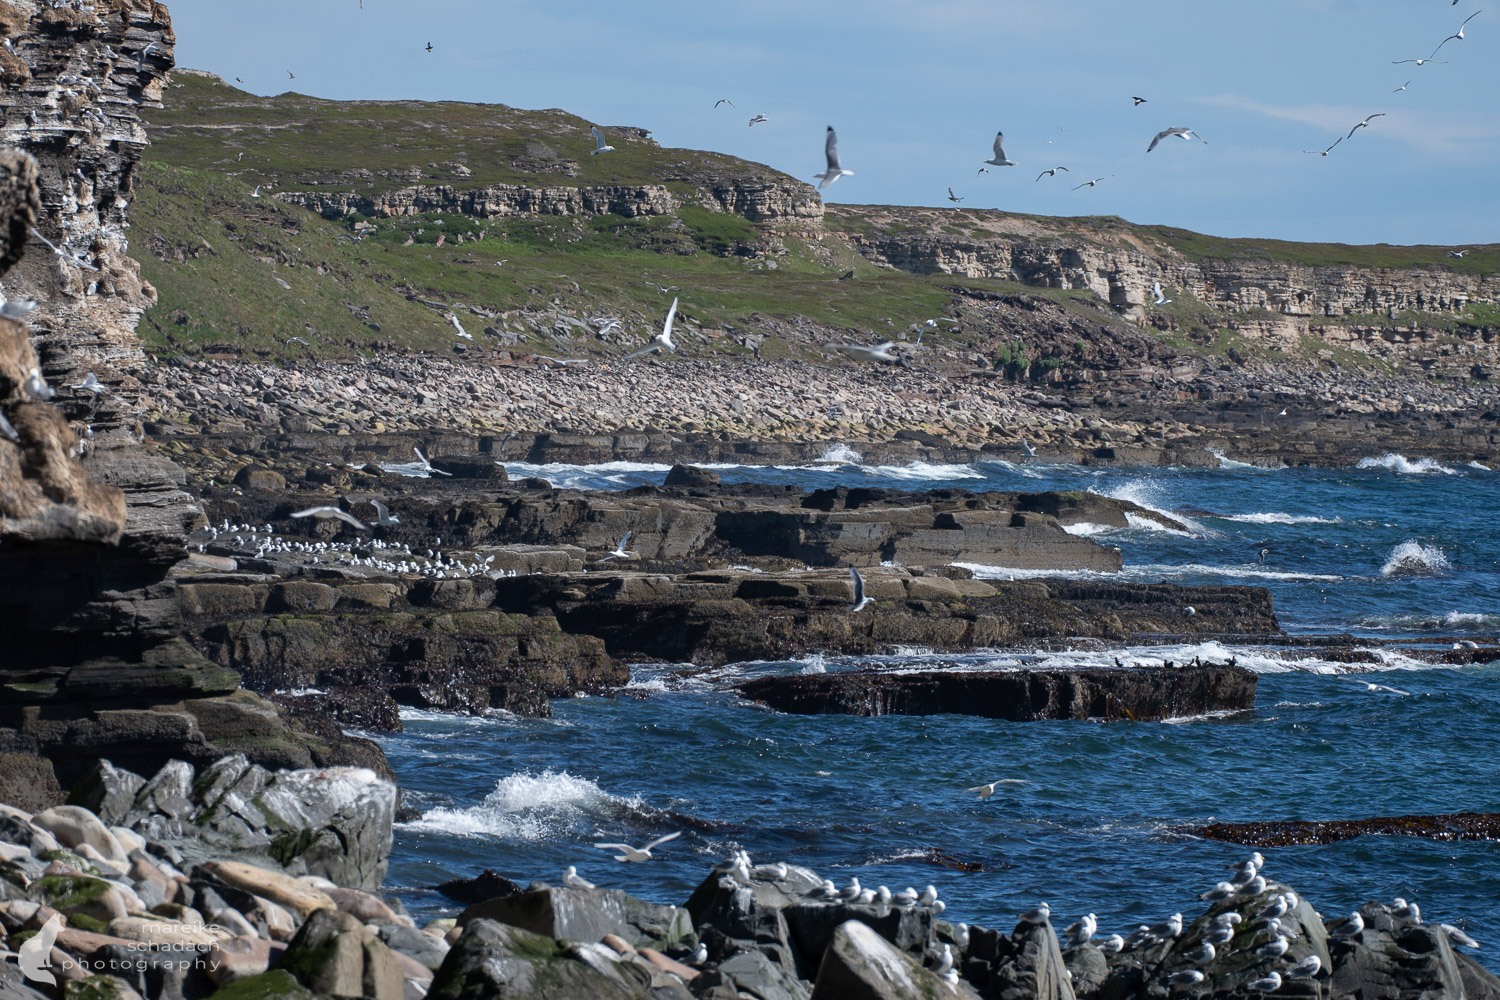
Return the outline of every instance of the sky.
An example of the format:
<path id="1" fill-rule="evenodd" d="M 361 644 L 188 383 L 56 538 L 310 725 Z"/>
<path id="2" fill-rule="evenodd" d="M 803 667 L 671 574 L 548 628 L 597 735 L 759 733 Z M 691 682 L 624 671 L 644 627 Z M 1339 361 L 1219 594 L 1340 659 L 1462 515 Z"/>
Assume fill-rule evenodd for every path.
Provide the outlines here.
<path id="1" fill-rule="evenodd" d="M 1109 214 L 1218 235 L 1326 242 L 1461 245 L 1500 241 L 1500 6 L 1483 11 L 1484 0 L 1134 0 L 865 0 L 841 5 L 785 0 L 634 0 L 316 0 L 168 0 L 177 35 L 177 65 L 214 72 L 258 95 L 296 91 L 328 99 L 455 100 L 565 110 L 599 124 L 645 127 L 663 145 L 716 150 L 769 165 L 806 181 L 823 170 L 824 127 L 837 128 L 842 166 L 855 172 L 823 192 L 827 202 L 948 206 L 948 187 L 969 207 L 1051 215 Z M 1015 166 L 978 174 L 998 130 Z M 1196 129 L 1206 142 L 1165 141 L 1147 155 L 1152 135 L 1174 125 Z M 1447 41 L 1434 63 L 1393 65 L 1394 60 L 1424 57 L 1479 9 L 1460 40 Z M 1324 157 L 1319 152 L 1368 115 L 1383 113 Z M 1036 180 L 1038 173 L 1058 165 L 1069 171 Z"/>

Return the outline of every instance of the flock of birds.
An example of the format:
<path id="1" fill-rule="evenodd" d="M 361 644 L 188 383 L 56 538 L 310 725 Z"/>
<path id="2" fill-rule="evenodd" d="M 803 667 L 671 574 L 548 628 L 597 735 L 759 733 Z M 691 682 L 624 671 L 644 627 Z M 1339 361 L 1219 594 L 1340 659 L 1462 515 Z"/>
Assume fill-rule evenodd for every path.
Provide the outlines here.
<path id="1" fill-rule="evenodd" d="M 1097 914 L 1088 913 L 1066 927 L 1058 937 L 1064 955 L 1090 945 L 1109 955 L 1162 948 L 1161 954 L 1146 957 L 1160 966 L 1173 957 L 1191 966 L 1168 974 L 1167 981 L 1172 987 L 1189 988 L 1210 978 L 1202 967 L 1236 953 L 1248 953 L 1262 968 L 1243 988 L 1256 993 L 1274 993 L 1293 980 L 1315 979 L 1325 972 L 1321 957 L 1313 953 L 1295 961 L 1287 957 L 1307 918 L 1319 919 L 1292 889 L 1268 880 L 1262 873 L 1265 858 L 1258 851 L 1235 866 L 1231 878 L 1220 882 L 1199 898 L 1212 902 L 1232 901 L 1189 940 L 1182 939 L 1187 926 L 1180 911 L 1155 924 L 1141 924 L 1127 934 L 1113 933 L 1096 941 L 1099 930 Z M 784 863 L 754 865 L 747 851 L 740 849 L 713 869 L 716 874 L 747 886 L 757 881 L 815 883 L 800 894 L 806 900 L 829 904 L 931 909 L 935 916 L 944 913 L 946 905 L 933 885 L 894 892 L 886 886 L 865 887 L 855 875 L 843 887 L 804 868 L 794 868 Z M 613 852 L 617 863 L 645 863 L 654 859 L 653 850 L 682 836 L 675 830 L 640 847 L 614 842 L 597 842 L 593 847 Z M 1360 942 L 1367 926 L 1358 910 L 1328 924 L 1331 941 Z M 946 943 L 926 956 L 934 972 L 956 988 L 959 978 L 952 944 Z M 1393 917 L 1419 926 L 1422 921 L 1419 905 L 1399 897 L 1384 908 Z M 1052 912 L 1048 902 L 1018 916 L 1017 928 L 1051 926 Z M 1443 923 L 1438 925 L 1453 946 L 1479 950 L 1482 945 L 1459 926 Z M 563 886 L 583 890 L 596 888 L 570 864 L 561 875 Z M 969 943 L 969 924 L 953 925 L 953 943 L 963 950 Z M 1001 781 L 969 789 L 987 798 Z M 708 957 L 702 947 L 692 960 L 701 965 Z"/>

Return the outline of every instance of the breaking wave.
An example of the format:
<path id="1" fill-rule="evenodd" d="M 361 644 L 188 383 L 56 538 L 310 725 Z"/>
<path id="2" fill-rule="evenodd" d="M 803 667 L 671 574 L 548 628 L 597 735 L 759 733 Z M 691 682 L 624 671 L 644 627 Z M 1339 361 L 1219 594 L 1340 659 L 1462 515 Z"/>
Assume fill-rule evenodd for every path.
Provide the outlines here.
<path id="1" fill-rule="evenodd" d="M 1423 544 L 1414 540 L 1407 540 L 1396 546 L 1392 551 L 1381 569 L 1381 575 L 1385 577 L 1402 576 L 1435 576 L 1446 572 L 1452 567 L 1440 548 Z"/>
<path id="2" fill-rule="evenodd" d="M 526 771 L 514 773 L 498 780 L 495 789 L 479 804 L 463 808 L 438 807 L 424 812 L 419 820 L 403 824 L 403 828 L 467 836 L 485 836 L 529 842 L 544 841 L 594 827 L 600 820 L 643 809 L 644 805 L 638 798 L 624 799 L 609 794 L 591 780 L 574 776 L 566 772 L 548 769 L 540 772 Z"/>
<path id="3" fill-rule="evenodd" d="M 1456 470 L 1448 467 L 1433 459 L 1423 458 L 1412 461 L 1397 453 L 1389 453 L 1379 458 L 1365 457 L 1354 466 L 1358 469 L 1385 469 L 1399 474 L 1414 475 L 1439 473 L 1449 475 L 1456 474 Z"/>

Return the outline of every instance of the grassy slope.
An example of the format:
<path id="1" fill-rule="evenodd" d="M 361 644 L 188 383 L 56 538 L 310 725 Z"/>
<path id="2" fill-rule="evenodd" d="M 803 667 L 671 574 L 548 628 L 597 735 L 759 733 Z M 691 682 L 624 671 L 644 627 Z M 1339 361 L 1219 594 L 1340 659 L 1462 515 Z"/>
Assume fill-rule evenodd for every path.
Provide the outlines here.
<path id="1" fill-rule="evenodd" d="M 871 265 L 857 254 L 844 234 L 931 226 L 990 239 L 1010 225 L 1002 213 L 985 213 L 981 225 L 965 213 L 842 206 L 829 211 L 822 240 L 752 224 L 737 216 L 688 207 L 669 217 L 533 217 L 484 221 L 433 215 L 374 220 L 375 234 L 351 243 L 356 219 L 328 220 L 268 197 L 273 190 L 318 188 L 372 193 L 413 184 L 523 183 L 532 186 L 661 183 L 685 195 L 706 177 L 723 176 L 791 182 L 767 167 L 708 152 L 660 148 L 633 129 L 607 129 L 616 152 L 594 157 L 587 122 L 565 113 L 452 103 L 324 101 L 295 94 L 258 98 L 205 76 L 180 72 L 166 95 L 167 108 L 149 113 L 153 129 L 136 196 L 133 242 L 145 274 L 161 292 L 160 307 L 147 313 L 140 332 L 150 348 L 191 353 L 212 350 L 292 357 L 345 355 L 391 349 L 450 351 L 457 340 L 443 313 L 416 299 L 478 306 L 503 317 L 486 321 L 459 308 L 460 320 L 482 346 L 486 324 L 520 333 L 525 348 L 552 354 L 620 353 L 654 334 L 668 301 L 644 282 L 682 286 L 680 313 L 688 329 L 782 331 L 763 346 L 763 353 L 817 356 L 816 341 L 833 330 L 858 341 L 890 337 L 912 322 L 942 314 L 960 287 L 1046 297 L 1093 324 L 1119 323 L 1089 292 L 1060 292 L 944 275 L 921 277 Z M 1168 246 L 1193 259 L 1221 256 L 1315 264 L 1451 268 L 1480 274 L 1500 269 L 1500 247 L 1484 247 L 1460 261 L 1433 247 L 1358 247 L 1222 239 L 1102 217 L 1063 220 L 1014 215 L 1016 230 L 1105 243 Z M 583 334 L 561 342 L 521 324 L 517 310 L 549 310 L 556 299 L 573 316 L 620 316 L 628 342 L 608 343 Z M 744 350 L 725 337 L 688 352 Z M 1213 329 L 1216 317 L 1194 315 L 1191 322 Z M 822 329 L 794 335 L 808 320 Z M 833 280 L 852 268 L 856 281 Z M 310 345 L 285 344 L 293 335 Z"/>

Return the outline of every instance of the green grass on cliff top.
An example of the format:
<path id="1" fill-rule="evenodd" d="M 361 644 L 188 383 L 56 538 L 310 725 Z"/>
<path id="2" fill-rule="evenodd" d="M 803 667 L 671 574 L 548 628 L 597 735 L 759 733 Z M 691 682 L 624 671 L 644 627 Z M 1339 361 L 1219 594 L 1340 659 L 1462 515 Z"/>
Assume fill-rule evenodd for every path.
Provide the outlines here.
<path id="1" fill-rule="evenodd" d="M 448 353 L 459 342 L 443 311 L 419 301 L 470 305 L 501 313 L 559 307 L 575 317 L 620 316 L 627 341 L 607 343 L 582 332 L 561 340 L 510 319 L 520 349 L 555 355 L 620 355 L 655 335 L 668 302 L 645 282 L 680 286 L 684 327 L 706 331 L 708 342 L 683 337 L 682 357 L 739 351 L 732 334 L 744 328 L 792 330 L 766 340 L 765 355 L 816 358 L 818 338 L 889 339 L 910 323 L 943 313 L 964 286 L 1046 297 L 1099 323 L 1118 322 L 1088 291 L 1062 292 L 948 275 L 918 276 L 869 263 L 856 252 L 850 236 L 963 224 L 975 239 L 1004 239 L 1005 213 L 934 214 L 937 210 L 841 205 L 828 211 L 821 238 L 754 224 L 738 216 L 688 206 L 664 218 L 532 216 L 483 220 L 434 213 L 390 219 L 328 219 L 271 197 L 279 189 L 374 194 L 409 185 L 452 185 L 460 190 L 498 182 L 545 186 L 663 183 L 681 196 L 723 177 L 797 183 L 767 167 L 709 152 L 660 148 L 632 130 L 606 127 L 616 152 L 594 157 L 587 122 L 562 112 L 455 103 L 325 101 L 296 94 L 253 97 L 204 74 L 177 73 L 165 96 L 166 107 L 148 112 L 152 141 L 139 174 L 131 235 L 134 255 L 161 297 L 139 328 L 150 350 L 187 353 L 220 352 L 291 358 L 368 354 L 393 348 Z M 1220 239 L 1162 227 L 1138 227 L 1114 217 L 1067 219 L 1015 216 L 1041 238 L 1168 246 L 1193 259 L 1220 257 L 1391 267 L 1446 267 L 1470 273 L 1500 270 L 1500 248 L 1480 248 L 1463 260 L 1446 257 L 1446 248 L 1358 247 Z M 506 325 L 457 309 L 476 346 L 493 346 L 483 327 Z M 361 220 L 377 228 L 359 243 L 349 240 Z M 823 329 L 795 335 L 810 322 Z M 852 268 L 855 281 L 834 280 Z"/>

